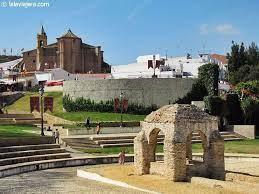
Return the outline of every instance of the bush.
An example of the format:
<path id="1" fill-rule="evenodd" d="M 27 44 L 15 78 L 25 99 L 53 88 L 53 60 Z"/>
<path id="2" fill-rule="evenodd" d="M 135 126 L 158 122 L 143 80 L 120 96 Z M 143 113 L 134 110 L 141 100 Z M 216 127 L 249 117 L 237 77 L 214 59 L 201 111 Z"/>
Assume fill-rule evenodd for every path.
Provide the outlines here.
<path id="1" fill-rule="evenodd" d="M 179 99 L 174 102 L 174 103 L 185 104 L 190 104 L 192 100 L 193 101 L 202 101 L 204 97 L 204 96 L 208 95 L 206 88 L 203 84 L 199 78 L 192 86 L 192 87 L 191 91 L 187 93 L 184 97 Z"/>
<path id="2" fill-rule="evenodd" d="M 218 94 L 218 80 L 219 74 L 218 65 L 214 64 L 206 64 L 199 67 L 198 71 L 198 79 L 193 85 L 191 91 L 187 93 L 184 97 L 177 100 L 173 103 L 188 104 L 190 104 L 192 100 L 193 101 L 202 101 L 204 97 L 205 96 L 209 95 L 210 96 L 217 96 Z"/>
<path id="3" fill-rule="evenodd" d="M 240 97 L 244 95 L 258 95 L 259 93 L 259 81 L 257 80 L 255 81 L 241 82 L 237 84 L 235 88 L 235 92 L 237 92 L 238 93 Z"/>
<path id="4" fill-rule="evenodd" d="M 228 111 L 227 111 L 226 115 L 227 121 L 228 119 L 229 124 L 243 124 L 243 113 L 241 107 L 241 106 L 238 95 L 236 94 L 227 94 L 226 97 L 226 106 Z"/>
<path id="5" fill-rule="evenodd" d="M 211 115 L 217 116 L 221 116 L 223 115 L 223 111 L 224 101 L 223 99 L 217 96 L 208 96 L 204 97 L 205 108 L 208 110 Z"/>
<path id="6" fill-rule="evenodd" d="M 63 98 L 63 106 L 67 112 L 77 112 L 81 111 L 94 112 L 114 112 L 114 100 L 109 100 L 105 102 L 102 101 L 98 102 L 94 102 L 93 100 L 89 99 L 85 99 L 82 97 L 77 98 L 74 100 L 72 100 L 69 96 L 65 95 Z M 150 113 L 158 108 L 157 106 L 153 105 L 149 107 L 144 107 L 143 105 L 133 104 L 129 104 L 128 106 L 127 113 L 134 114 L 146 115 Z"/>

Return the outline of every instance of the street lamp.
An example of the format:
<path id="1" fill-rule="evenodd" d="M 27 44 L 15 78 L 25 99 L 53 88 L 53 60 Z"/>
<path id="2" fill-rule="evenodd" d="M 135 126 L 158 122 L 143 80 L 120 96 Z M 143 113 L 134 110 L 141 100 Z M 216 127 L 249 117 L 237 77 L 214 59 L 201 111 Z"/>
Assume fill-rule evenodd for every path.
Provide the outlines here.
<path id="1" fill-rule="evenodd" d="M 124 95 L 122 91 L 120 94 L 120 109 L 121 113 L 120 122 L 120 127 L 122 127 L 122 121 L 123 107 L 123 102 L 122 102 Z"/>
<path id="2" fill-rule="evenodd" d="M 44 85 L 42 84 L 39 90 L 40 98 L 40 107 L 41 121 L 41 136 L 44 136 L 43 121 L 43 110 L 44 112 L 43 107 L 43 101 L 44 89 Z"/>

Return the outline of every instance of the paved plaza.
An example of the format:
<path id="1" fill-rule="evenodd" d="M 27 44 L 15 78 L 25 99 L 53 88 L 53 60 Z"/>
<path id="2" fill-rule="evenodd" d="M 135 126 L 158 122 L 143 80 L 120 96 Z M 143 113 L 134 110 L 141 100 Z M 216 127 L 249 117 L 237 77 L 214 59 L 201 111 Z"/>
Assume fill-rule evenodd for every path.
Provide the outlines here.
<path id="1" fill-rule="evenodd" d="M 68 168 L 52 169 L 34 172 L 17 175 L 0 179 L 0 194 L 31 194 L 35 193 L 40 194 L 46 194 L 51 193 L 59 194 L 63 193 L 76 194 L 84 193 L 99 194 L 117 194 L 142 194 L 142 192 L 121 188 L 123 187 L 118 187 L 81 178 L 76 176 L 76 170 L 81 167 L 71 167 L 73 168 Z"/>
<path id="2" fill-rule="evenodd" d="M 77 169 L 81 169 L 85 170 L 93 168 L 97 169 L 107 166 L 107 167 L 116 165 L 112 164 L 110 165 L 90 166 L 86 166 L 65 168 L 51 169 L 27 173 L 22 174 L 8 177 L 0 179 L 0 193 L 7 194 L 27 194 L 38 193 L 42 194 L 55 193 L 67 193 L 71 194 L 86 193 L 100 194 L 98 193 L 107 194 L 114 194 L 118 193 L 129 194 L 139 194 L 144 193 L 139 191 L 127 189 L 107 184 L 81 178 L 77 177 L 76 174 Z M 240 160 L 232 159 L 226 159 L 226 171 L 238 172 L 235 176 L 237 175 L 248 174 L 252 175 L 251 180 L 241 180 L 246 182 L 255 190 L 259 189 L 259 179 L 258 181 L 259 174 L 259 170 L 258 159 L 244 159 Z M 227 179 L 232 178 L 234 176 L 229 177 L 227 175 Z"/>

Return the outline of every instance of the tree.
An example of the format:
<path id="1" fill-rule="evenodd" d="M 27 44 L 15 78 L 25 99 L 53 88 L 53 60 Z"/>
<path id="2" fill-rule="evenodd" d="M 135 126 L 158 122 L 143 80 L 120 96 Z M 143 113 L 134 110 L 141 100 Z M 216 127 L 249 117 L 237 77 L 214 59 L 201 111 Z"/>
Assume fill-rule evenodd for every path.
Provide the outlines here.
<path id="1" fill-rule="evenodd" d="M 198 77 L 206 88 L 209 96 L 217 96 L 218 94 L 218 83 L 219 73 L 219 69 L 217 64 L 213 64 L 209 63 L 209 64 L 202 65 L 202 66 L 198 68 Z"/>
<path id="2" fill-rule="evenodd" d="M 245 48 L 244 43 L 241 43 L 241 45 L 238 44 L 233 41 L 232 40 L 231 53 L 227 54 L 228 62 L 229 79 L 230 83 L 235 84 L 236 84 L 243 81 L 258 80 L 259 78 L 259 49 L 257 45 L 253 42 L 247 47 L 249 48 Z"/>

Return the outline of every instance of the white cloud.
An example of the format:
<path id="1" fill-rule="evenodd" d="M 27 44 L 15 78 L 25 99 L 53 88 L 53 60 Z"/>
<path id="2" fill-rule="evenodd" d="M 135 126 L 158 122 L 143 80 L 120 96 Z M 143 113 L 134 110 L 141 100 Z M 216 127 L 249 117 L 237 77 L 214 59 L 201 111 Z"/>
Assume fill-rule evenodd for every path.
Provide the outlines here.
<path id="1" fill-rule="evenodd" d="M 217 25 L 215 29 L 217 33 L 224 34 L 228 35 L 239 34 L 239 30 L 236 29 L 233 25 L 229 24 L 220 24 L 218 25 Z"/>
<path id="2" fill-rule="evenodd" d="M 206 24 L 202 24 L 200 27 L 200 34 L 205 35 L 212 33 L 214 33 L 224 35 L 235 35 L 240 33 L 240 31 L 231 24 L 222 24 L 212 25 Z"/>
<path id="3" fill-rule="evenodd" d="M 200 34 L 203 34 L 204 35 L 209 33 L 209 25 L 207 24 L 202 24 L 200 27 Z"/>

